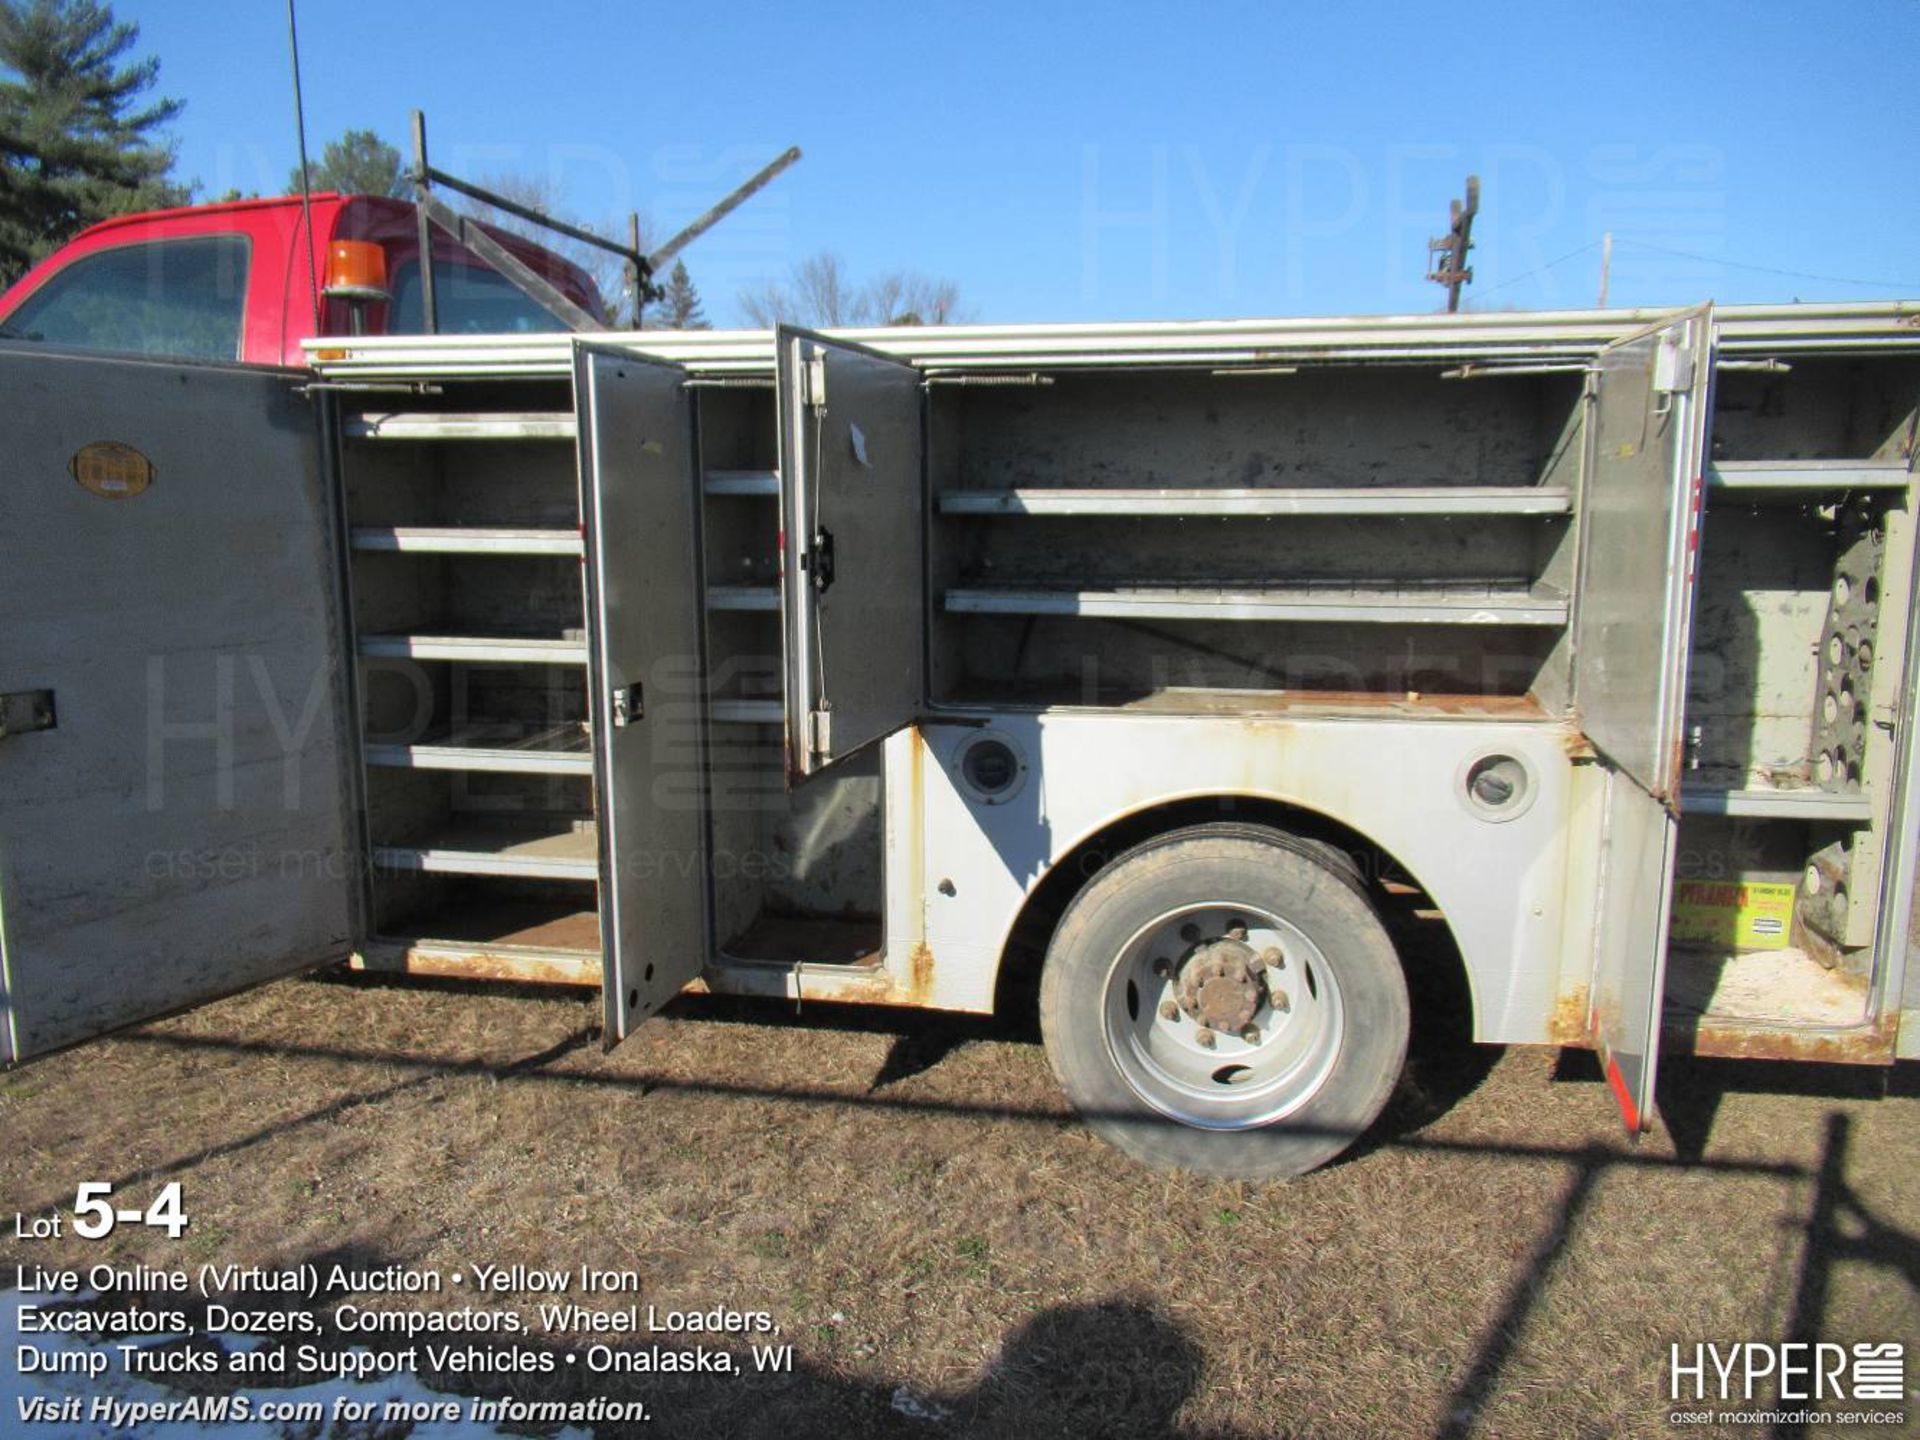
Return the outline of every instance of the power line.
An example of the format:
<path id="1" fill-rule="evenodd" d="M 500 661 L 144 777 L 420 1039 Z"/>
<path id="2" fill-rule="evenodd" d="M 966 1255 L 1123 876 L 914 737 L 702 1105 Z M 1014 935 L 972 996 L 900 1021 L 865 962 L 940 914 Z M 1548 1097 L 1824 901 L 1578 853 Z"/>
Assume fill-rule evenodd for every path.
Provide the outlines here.
<path id="1" fill-rule="evenodd" d="M 1593 240 L 1534 269 L 1480 292 L 1482 297 L 1492 294 L 1552 269 L 1597 247 L 1601 241 Z"/>
<path id="2" fill-rule="evenodd" d="M 1668 255 L 1724 267 L 1784 277 L 1863 287 L 1920 292 L 1920 283 L 1896 282 L 1842 277 L 1752 264 L 1694 253 L 1622 236 L 1618 242 Z"/>

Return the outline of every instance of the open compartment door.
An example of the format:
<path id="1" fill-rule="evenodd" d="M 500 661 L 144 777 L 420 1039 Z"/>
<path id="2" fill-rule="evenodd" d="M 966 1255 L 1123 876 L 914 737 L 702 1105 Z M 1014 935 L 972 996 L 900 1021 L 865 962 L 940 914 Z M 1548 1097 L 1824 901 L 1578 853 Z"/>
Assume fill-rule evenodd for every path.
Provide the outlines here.
<path id="1" fill-rule="evenodd" d="M 699 556 L 702 548 L 692 407 L 684 373 L 676 366 L 580 343 L 574 355 L 589 635 L 589 694 L 600 868 L 600 910 L 607 1043 L 622 1039 L 702 972 L 709 951 L 703 621 Z"/>
<path id="2" fill-rule="evenodd" d="M 5 415 L 6 486 L 0 528 L 0 1061 L 13 1063 L 348 954 L 360 907 L 354 759 L 334 493 L 321 465 L 317 415 L 287 372 L 82 355 L 0 346 L 0 415 Z"/>
<path id="3" fill-rule="evenodd" d="M 911 366 L 868 350 L 790 327 L 777 332 L 784 540 L 782 605 L 786 653 L 786 712 L 790 778 L 809 776 L 915 721 L 924 702 L 926 585 L 922 399 L 918 373 Z"/>
<path id="4" fill-rule="evenodd" d="M 1607 346 L 1598 359 L 1592 411 L 1591 465 L 1583 486 L 1581 555 L 1574 627 L 1574 701 L 1582 730 L 1608 767 L 1590 1028 L 1628 1128 L 1637 1133 L 1650 1123 L 1664 991 L 1684 716 L 1713 369 L 1711 309 L 1702 306 Z"/>

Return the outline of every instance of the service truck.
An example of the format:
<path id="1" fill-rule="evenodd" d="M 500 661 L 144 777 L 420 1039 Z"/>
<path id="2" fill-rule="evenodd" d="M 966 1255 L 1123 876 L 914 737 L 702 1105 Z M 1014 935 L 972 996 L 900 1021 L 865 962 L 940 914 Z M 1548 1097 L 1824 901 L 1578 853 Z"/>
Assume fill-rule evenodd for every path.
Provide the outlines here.
<path id="1" fill-rule="evenodd" d="M 1878 304 L 813 332 L 316 338 L 298 370 L 0 348 L 8 481 L 0 532 L 5 1061 L 13 1062 L 319 964 L 601 987 L 610 1044 L 685 990 L 974 1011 L 1032 1003 L 1062 1086 L 1097 1131 L 1145 1162 L 1219 1175 L 1291 1176 L 1335 1156 L 1374 1121 L 1401 1072 L 1424 966 L 1455 966 L 1480 1042 L 1596 1046 L 1629 1127 L 1648 1125 L 1659 1051 L 1880 1064 L 1920 1053 L 1920 971 L 1910 963 L 1915 865 L 1914 477 L 1920 305 Z M 1399 945 L 1409 915 L 1448 943 Z"/>

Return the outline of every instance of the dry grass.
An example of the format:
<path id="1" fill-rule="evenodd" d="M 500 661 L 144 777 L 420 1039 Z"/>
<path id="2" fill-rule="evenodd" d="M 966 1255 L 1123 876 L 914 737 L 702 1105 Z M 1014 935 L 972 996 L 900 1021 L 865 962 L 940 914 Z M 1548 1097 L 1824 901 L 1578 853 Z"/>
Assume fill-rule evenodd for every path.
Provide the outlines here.
<path id="1" fill-rule="evenodd" d="M 0 1087 L 0 1207 L 30 1212 L 68 1203 L 79 1180 L 109 1179 L 144 1197 L 163 1179 L 182 1178 L 195 1226 L 178 1247 L 137 1228 L 115 1235 L 112 1259 L 172 1266 L 204 1259 L 267 1264 L 333 1256 L 450 1269 L 477 1262 L 636 1269 L 658 1307 L 772 1309 L 799 1353 L 790 1377 L 589 1379 L 572 1368 L 548 1392 L 648 1398 L 657 1435 L 1619 1436 L 1664 1433 L 1667 1342 L 1784 1338 L 1795 1324 L 1826 1339 L 1899 1339 L 1920 1355 L 1920 1106 L 1914 1074 L 1849 1071 L 1811 1067 L 1673 1066 L 1670 1107 L 1690 1164 L 1666 1128 L 1633 1151 L 1617 1139 L 1610 1098 L 1586 1068 L 1546 1053 L 1429 1051 L 1379 1136 L 1348 1162 L 1286 1186 L 1189 1181 L 1138 1170 L 1070 1123 L 1035 1041 L 1009 1028 L 931 1017 L 812 1009 L 797 1024 L 784 1009 L 685 1001 L 611 1056 L 592 1041 L 598 999 L 311 981 L 285 983 L 19 1072 Z M 1833 1115 L 1845 1118 L 1845 1179 L 1860 1212 L 1809 1253 L 1805 1231 Z M 94 1248 L 6 1243 L 0 1261 L 99 1261 Z M 447 1376 L 449 1394 L 537 1394 L 540 1384 Z M 947 1419 L 908 1418 L 891 1404 L 902 1386 Z"/>

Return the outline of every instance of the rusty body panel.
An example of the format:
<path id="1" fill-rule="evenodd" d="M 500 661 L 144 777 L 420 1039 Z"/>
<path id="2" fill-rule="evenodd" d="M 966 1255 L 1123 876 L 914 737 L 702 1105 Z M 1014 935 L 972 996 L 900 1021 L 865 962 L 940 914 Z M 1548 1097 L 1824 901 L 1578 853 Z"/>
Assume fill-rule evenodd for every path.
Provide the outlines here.
<path id="1" fill-rule="evenodd" d="M 1701 1057 L 1765 1060 L 1794 1060 L 1886 1066 L 1895 1062 L 1896 1016 L 1857 1026 L 1819 1028 L 1714 1017 L 1669 1009 L 1662 1023 L 1662 1047 L 1665 1054 Z M 1589 1020 L 1589 997 L 1585 986 L 1564 994 L 1556 1006 L 1550 1026 L 1550 1043 L 1562 1049 L 1594 1049 Z"/>
<path id="2" fill-rule="evenodd" d="M 602 982 L 602 958 L 597 950 L 578 952 L 487 950 L 464 946 L 369 944 L 349 959 L 349 968 L 357 971 L 504 983 L 552 985 L 598 988 Z"/>
<path id="3" fill-rule="evenodd" d="M 915 979 L 903 985 L 879 957 L 851 965 L 782 964 L 754 961 L 723 960 L 710 966 L 703 975 L 687 986 L 686 993 L 717 994 L 928 1009 L 933 991 L 934 972 L 931 952 L 922 944 L 911 951 L 911 969 Z"/>
<path id="4" fill-rule="evenodd" d="M 1663 1028 L 1663 1045 L 1669 1054 L 1760 1060 L 1794 1060 L 1886 1066 L 1894 1063 L 1897 1017 L 1891 1014 L 1866 1025 L 1834 1029 L 1773 1025 L 1744 1020 L 1725 1020 L 1702 1016 L 1676 1017 L 1670 1013 Z"/>
<path id="5" fill-rule="evenodd" d="M 1549 1043 L 1560 1047 L 1589 1049 L 1593 1047 L 1590 992 L 1585 983 L 1563 993 L 1556 1002 L 1548 1027 Z"/>

